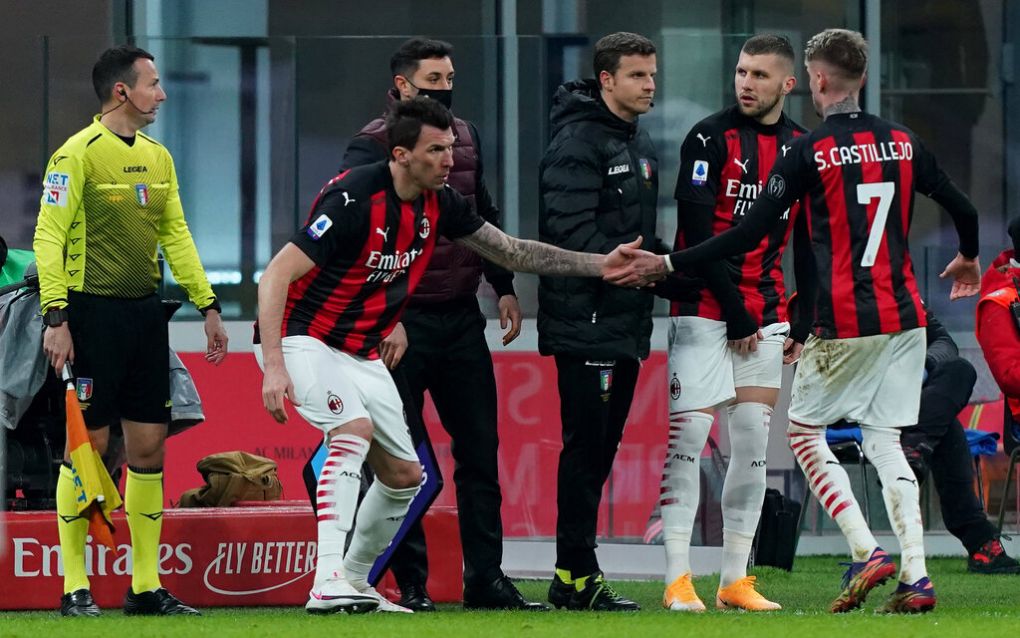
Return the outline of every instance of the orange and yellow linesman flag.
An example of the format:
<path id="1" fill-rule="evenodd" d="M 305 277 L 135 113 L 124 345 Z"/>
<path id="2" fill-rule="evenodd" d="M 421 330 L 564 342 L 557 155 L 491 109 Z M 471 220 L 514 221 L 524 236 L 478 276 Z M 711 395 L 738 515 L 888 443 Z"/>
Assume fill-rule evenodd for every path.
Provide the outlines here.
<path id="1" fill-rule="evenodd" d="M 114 550 L 112 512 L 122 505 L 121 497 L 100 456 L 90 440 L 85 424 L 70 367 L 65 363 L 62 379 L 66 382 L 66 428 L 79 515 L 89 519 L 89 531 L 95 541 Z"/>

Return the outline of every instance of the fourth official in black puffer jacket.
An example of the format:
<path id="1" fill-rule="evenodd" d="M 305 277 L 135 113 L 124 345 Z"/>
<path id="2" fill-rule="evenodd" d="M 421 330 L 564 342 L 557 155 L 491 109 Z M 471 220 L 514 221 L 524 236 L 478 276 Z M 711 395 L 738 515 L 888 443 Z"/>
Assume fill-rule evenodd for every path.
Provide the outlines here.
<path id="1" fill-rule="evenodd" d="M 563 442 L 557 475 L 557 569 L 548 595 L 551 603 L 573 609 L 634 610 L 639 605 L 605 589 L 595 553 L 595 533 L 602 488 L 609 476 L 634 394 L 641 360 L 649 355 L 653 298 L 645 291 L 614 287 L 596 279 L 544 277 L 540 278 L 538 326 L 540 353 L 555 356 Z M 628 122 L 610 111 L 595 80 L 567 83 L 555 93 L 551 114 L 553 137 L 541 164 L 540 240 L 565 248 L 607 254 L 620 244 L 643 237 L 642 249 L 655 250 L 660 246 L 655 237 L 658 172 L 657 159 L 648 134 L 637 126 L 637 114 Z M 618 78 L 625 74 L 615 70 L 602 72 Z M 637 70 L 647 73 L 648 62 L 640 62 Z M 630 57 L 649 61 L 654 69 L 654 58 Z"/>
<path id="2" fill-rule="evenodd" d="M 567 249 L 608 254 L 616 246 L 643 236 L 643 248 L 659 252 L 655 233 L 658 186 L 658 161 L 649 135 L 634 122 L 628 122 L 611 113 L 600 97 L 598 83 L 592 79 L 565 84 L 555 93 L 551 114 L 552 139 L 541 164 L 541 201 L 539 228 L 540 240 Z M 542 355 L 569 354 L 602 360 L 645 359 L 649 354 L 653 297 L 645 292 L 615 287 L 598 279 L 555 277 L 540 277 L 538 317 L 539 349 Z"/>

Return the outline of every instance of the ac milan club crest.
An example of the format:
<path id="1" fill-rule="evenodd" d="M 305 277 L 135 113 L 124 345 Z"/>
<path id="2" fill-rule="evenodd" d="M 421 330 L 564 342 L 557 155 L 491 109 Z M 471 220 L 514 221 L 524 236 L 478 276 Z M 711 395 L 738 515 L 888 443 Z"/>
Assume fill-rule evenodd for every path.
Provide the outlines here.
<path id="1" fill-rule="evenodd" d="M 681 385 L 675 373 L 671 378 L 669 385 L 670 395 L 673 400 L 679 399 L 681 392 Z"/>
<path id="2" fill-rule="evenodd" d="M 422 239 L 426 239 L 430 234 L 431 230 L 431 226 L 428 218 L 423 218 L 420 223 L 418 233 Z"/>
<path id="3" fill-rule="evenodd" d="M 337 395 L 330 391 L 327 396 L 327 405 L 331 412 L 338 415 L 343 412 L 344 406 L 342 400 Z"/>

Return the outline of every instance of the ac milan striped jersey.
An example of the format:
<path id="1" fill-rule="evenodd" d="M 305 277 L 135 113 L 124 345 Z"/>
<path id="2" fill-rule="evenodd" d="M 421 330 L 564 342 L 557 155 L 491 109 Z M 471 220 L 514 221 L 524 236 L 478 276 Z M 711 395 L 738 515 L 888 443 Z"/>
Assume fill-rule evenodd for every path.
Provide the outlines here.
<path id="1" fill-rule="evenodd" d="M 452 240 L 471 234 L 483 226 L 484 222 L 460 194 L 448 187 L 438 191 L 427 190 L 414 201 L 401 201 L 394 189 L 388 162 L 381 162 L 347 170 L 328 182 L 314 202 L 307 223 L 290 240 L 316 264 L 311 270 L 289 286 L 282 326 L 282 336 L 308 335 L 344 352 L 373 359 L 379 358 L 378 345 L 393 329 L 410 295 L 420 280 L 432 255 L 439 233 Z"/>
<path id="2" fill-rule="evenodd" d="M 704 119 L 693 127 L 682 145 L 680 166 L 675 192 L 678 209 L 678 220 L 675 250 L 681 250 L 708 237 L 698 237 L 696 228 L 710 226 L 712 235 L 716 235 L 740 223 L 761 190 L 778 155 L 789 151 L 793 139 L 807 131 L 783 114 L 776 124 L 765 125 L 741 113 L 738 106 L 734 105 Z M 749 316 L 760 326 L 787 320 L 785 295 L 781 259 L 799 207 L 795 203 L 752 251 L 724 259 L 726 269 Z M 720 302 L 707 287 L 703 287 L 698 301 L 672 301 L 671 316 L 694 316 L 719 320 L 725 318 Z M 712 220 L 701 220 L 693 217 L 708 215 L 711 209 Z"/>
<path id="3" fill-rule="evenodd" d="M 863 112 L 830 115 L 818 129 L 795 140 L 789 153 L 778 158 L 762 193 L 740 226 L 690 249 L 670 255 L 669 259 L 677 268 L 741 251 L 766 234 L 792 202 L 802 202 L 818 279 L 814 318 L 815 333 L 822 338 L 846 338 L 894 333 L 927 325 L 907 243 L 912 216 L 915 191 L 926 195 L 948 210 L 960 236 L 960 254 L 969 259 L 978 255 L 977 211 L 937 164 L 934 158 L 908 128 Z"/>

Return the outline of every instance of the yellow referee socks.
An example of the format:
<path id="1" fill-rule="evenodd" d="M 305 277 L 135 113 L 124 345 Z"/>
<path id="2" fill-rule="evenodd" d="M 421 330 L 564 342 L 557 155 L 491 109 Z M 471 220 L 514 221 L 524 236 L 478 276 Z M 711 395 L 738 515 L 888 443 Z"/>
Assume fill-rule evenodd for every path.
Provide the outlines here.
<path id="1" fill-rule="evenodd" d="M 86 573 L 85 558 L 85 548 L 88 531 L 88 519 L 78 516 L 74 485 L 73 470 L 65 464 L 60 467 L 56 491 L 56 502 L 59 537 L 64 575 L 64 593 L 70 593 L 82 589 L 90 589 L 90 584 Z"/>
<path id="2" fill-rule="evenodd" d="M 163 475 L 162 468 L 148 469 L 135 468 L 128 466 L 125 494 L 125 511 L 130 531 L 133 556 L 132 590 L 136 593 L 156 590 L 161 587 L 158 570 L 159 550 L 163 512 Z"/>

